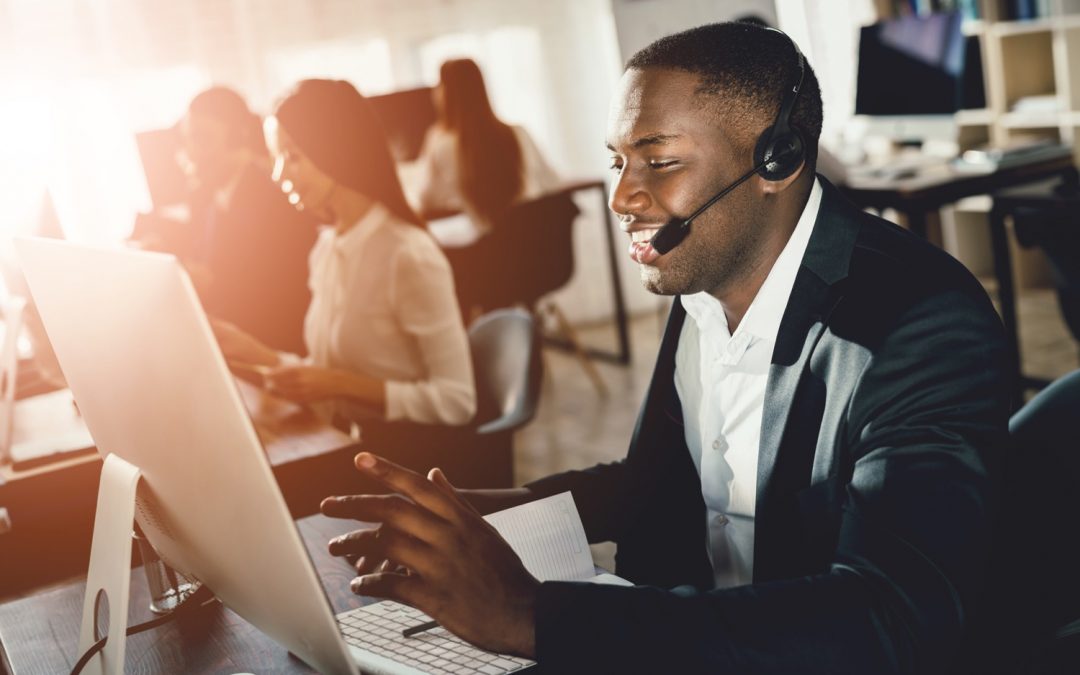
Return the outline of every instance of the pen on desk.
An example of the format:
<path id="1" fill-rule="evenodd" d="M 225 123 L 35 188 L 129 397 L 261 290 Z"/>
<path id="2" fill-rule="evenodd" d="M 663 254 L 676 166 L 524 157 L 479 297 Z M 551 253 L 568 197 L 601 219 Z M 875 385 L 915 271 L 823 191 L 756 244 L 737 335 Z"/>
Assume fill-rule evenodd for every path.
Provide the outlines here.
<path id="1" fill-rule="evenodd" d="M 402 631 L 402 636 L 407 638 L 422 632 L 438 627 L 439 625 L 437 621 L 433 620 L 407 628 Z"/>

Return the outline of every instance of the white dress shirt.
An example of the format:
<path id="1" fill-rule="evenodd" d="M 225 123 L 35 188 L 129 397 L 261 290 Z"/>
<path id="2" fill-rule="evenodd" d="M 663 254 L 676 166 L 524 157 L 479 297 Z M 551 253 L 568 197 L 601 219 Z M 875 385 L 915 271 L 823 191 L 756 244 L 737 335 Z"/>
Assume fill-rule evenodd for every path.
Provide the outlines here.
<path id="1" fill-rule="evenodd" d="M 466 424 L 475 412 L 476 398 L 469 344 L 456 299 L 452 271 L 440 248 L 427 231 L 396 219 L 384 206 L 376 205 L 350 230 L 340 235 L 332 228 L 323 228 L 311 252 L 309 285 L 313 296 L 305 319 L 304 334 L 310 364 L 365 374 L 385 381 L 386 419 L 445 424 Z M 338 402 L 333 411 L 353 421 L 365 416 L 360 407 Z"/>
<path id="2" fill-rule="evenodd" d="M 757 468 L 763 407 L 770 364 L 781 321 L 818 214 L 821 196 L 821 185 L 815 180 L 807 203 L 790 238 L 734 333 L 730 334 L 722 303 L 706 291 L 680 298 L 687 314 L 676 351 L 675 384 L 681 403 L 685 427 L 685 439 L 699 476 L 708 518 L 708 550 L 717 589 L 751 583 L 753 576 Z"/>

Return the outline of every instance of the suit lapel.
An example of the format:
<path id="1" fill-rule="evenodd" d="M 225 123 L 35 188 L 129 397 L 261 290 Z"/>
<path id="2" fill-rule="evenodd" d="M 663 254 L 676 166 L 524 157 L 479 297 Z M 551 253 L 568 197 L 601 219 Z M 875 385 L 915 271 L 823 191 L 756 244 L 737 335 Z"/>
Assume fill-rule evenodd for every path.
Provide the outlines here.
<path id="1" fill-rule="evenodd" d="M 756 507 L 758 516 L 765 516 L 766 522 L 779 468 L 804 465 L 803 458 L 781 456 L 790 416 L 807 369 L 807 365 L 827 322 L 827 317 L 838 301 L 858 232 L 858 223 L 851 213 L 852 208 L 833 186 L 820 176 L 823 192 L 819 212 L 780 327 L 767 382 L 759 447 Z M 813 448 L 812 442 L 798 447 Z"/>

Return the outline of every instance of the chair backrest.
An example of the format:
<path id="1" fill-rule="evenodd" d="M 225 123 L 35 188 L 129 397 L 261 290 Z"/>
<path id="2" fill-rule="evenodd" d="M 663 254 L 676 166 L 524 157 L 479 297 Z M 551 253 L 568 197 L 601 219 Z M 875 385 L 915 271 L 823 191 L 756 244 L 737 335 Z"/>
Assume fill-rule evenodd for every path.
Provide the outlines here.
<path id="1" fill-rule="evenodd" d="M 982 661 L 972 672 L 1014 672 L 1031 659 L 1035 645 L 1050 639 L 1061 626 L 1080 618 L 1080 530 L 1075 526 L 1080 515 L 1080 371 L 1074 371 L 1051 384 L 1011 417 L 1009 427 L 1011 443 L 1001 473 L 1003 480 L 995 547 L 991 556 L 981 621 L 986 622 L 975 652 Z"/>
<path id="2" fill-rule="evenodd" d="M 477 433 L 488 434 L 519 428 L 532 419 L 537 407 L 541 377 L 539 344 L 535 322 L 531 313 L 518 309 L 500 309 L 481 316 L 468 328 L 478 389 L 482 399 L 486 396 L 494 405 L 494 419 L 482 420 L 477 429 Z"/>
<path id="3" fill-rule="evenodd" d="M 479 306 L 487 310 L 520 304 L 532 308 L 542 296 L 560 288 L 568 282 L 574 272 L 573 239 L 573 225 L 580 211 L 573 200 L 572 191 L 564 190 L 515 205 L 494 224 L 492 231 L 472 246 L 446 251 L 454 270 L 455 282 L 460 300 L 464 308 Z"/>

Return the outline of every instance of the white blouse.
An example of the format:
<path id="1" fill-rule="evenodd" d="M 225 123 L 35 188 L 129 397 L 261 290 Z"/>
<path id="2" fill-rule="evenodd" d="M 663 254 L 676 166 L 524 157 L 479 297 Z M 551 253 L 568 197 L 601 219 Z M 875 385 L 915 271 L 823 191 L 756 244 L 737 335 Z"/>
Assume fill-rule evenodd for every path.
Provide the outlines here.
<path id="1" fill-rule="evenodd" d="M 436 124 L 427 134 L 416 171 L 412 200 L 420 211 L 470 211 L 465 203 L 461 190 L 458 166 L 458 145 L 456 136 Z M 521 151 L 523 174 L 523 189 L 518 201 L 530 200 L 557 189 L 560 184 L 558 176 L 545 160 L 531 137 L 522 126 L 511 125 Z M 476 223 L 482 225 L 475 215 L 470 213 Z"/>
<path id="2" fill-rule="evenodd" d="M 305 320 L 304 335 L 311 365 L 357 372 L 385 381 L 386 419 L 457 425 L 468 423 L 475 413 L 476 399 L 469 344 L 456 299 L 451 268 L 438 245 L 427 231 L 396 219 L 384 206 L 376 205 L 352 228 L 339 236 L 333 227 L 323 228 L 311 252 L 309 286 L 313 296 Z M 350 420 L 363 419 L 363 407 L 336 401 L 333 411 Z"/>

